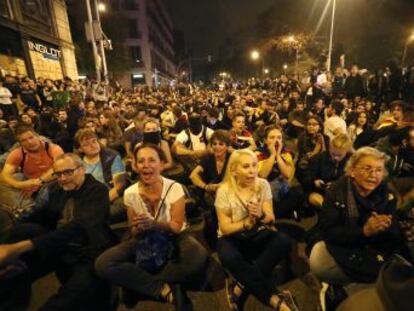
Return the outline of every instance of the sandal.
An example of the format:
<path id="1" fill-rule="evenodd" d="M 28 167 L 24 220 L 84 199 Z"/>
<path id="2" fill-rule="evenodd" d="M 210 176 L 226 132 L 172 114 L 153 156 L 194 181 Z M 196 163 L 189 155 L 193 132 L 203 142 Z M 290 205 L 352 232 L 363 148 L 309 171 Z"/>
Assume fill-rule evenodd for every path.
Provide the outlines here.
<path id="1" fill-rule="evenodd" d="M 289 291 L 284 291 L 277 294 L 277 295 L 279 298 L 279 300 L 275 308 L 276 311 L 279 311 L 282 304 L 283 303 L 285 303 L 290 310 L 293 311 L 299 311 L 299 308 L 295 299 L 291 294 Z"/>
<path id="2" fill-rule="evenodd" d="M 241 284 L 234 280 L 227 278 L 225 279 L 226 285 L 226 295 L 229 308 L 234 311 L 242 310 L 243 308 L 244 300 L 245 296 L 243 292 L 240 296 L 237 296 L 234 292 L 235 287 L 238 286 L 241 290 L 242 288 Z"/>

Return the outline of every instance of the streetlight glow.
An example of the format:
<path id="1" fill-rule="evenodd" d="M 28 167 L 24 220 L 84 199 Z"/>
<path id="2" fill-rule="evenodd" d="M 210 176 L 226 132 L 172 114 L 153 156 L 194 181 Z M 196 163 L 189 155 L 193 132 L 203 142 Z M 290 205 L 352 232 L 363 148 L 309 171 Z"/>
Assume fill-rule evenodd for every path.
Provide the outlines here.
<path id="1" fill-rule="evenodd" d="M 290 36 L 289 36 L 287 40 L 289 41 L 287 42 L 293 43 L 295 41 L 295 37 L 292 35 Z"/>
<path id="2" fill-rule="evenodd" d="M 265 74 L 268 74 L 269 73 L 269 69 L 265 68 L 264 71 Z"/>
<path id="3" fill-rule="evenodd" d="M 106 7 L 104 3 L 99 3 L 98 6 L 98 10 L 101 12 L 105 12 L 106 11 Z"/>
<path id="4" fill-rule="evenodd" d="M 250 55 L 252 60 L 258 60 L 260 58 L 260 54 L 257 50 L 253 50 Z"/>
<path id="5" fill-rule="evenodd" d="M 283 66 L 283 70 L 284 68 L 286 70 L 288 67 L 287 63 L 286 65 L 285 63 Z"/>

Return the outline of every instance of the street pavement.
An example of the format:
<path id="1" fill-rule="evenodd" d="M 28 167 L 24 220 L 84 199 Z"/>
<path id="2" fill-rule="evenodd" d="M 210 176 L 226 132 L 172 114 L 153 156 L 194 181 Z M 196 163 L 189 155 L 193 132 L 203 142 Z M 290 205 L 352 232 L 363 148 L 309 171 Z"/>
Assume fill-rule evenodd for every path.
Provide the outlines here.
<path id="1" fill-rule="evenodd" d="M 291 265 L 293 272 L 297 277 L 279 287 L 279 289 L 289 289 L 295 297 L 299 305 L 301 311 L 318 311 L 318 286 L 315 282 L 313 277 L 307 272 L 308 268 L 302 257 L 298 255 L 296 251 L 294 253 Z M 189 292 L 189 295 L 193 302 L 195 311 L 212 311 L 214 310 L 225 311 L 229 310 L 226 300 L 223 275 L 218 265 L 209 270 L 209 279 L 212 284 L 213 290 L 200 292 Z M 51 274 L 39 280 L 34 284 L 33 289 L 32 302 L 29 311 L 36 310 L 54 293 L 58 290 L 59 284 L 55 277 Z M 140 301 L 134 308 L 128 309 L 122 305 L 118 307 L 117 311 L 151 311 L 158 310 L 163 311 L 174 310 L 174 307 L 171 305 L 148 301 Z M 253 297 L 251 295 L 247 301 L 244 310 L 248 311 L 271 310 L 270 308 L 266 307 Z M 301 221 L 300 225 L 305 229 L 309 228 L 316 222 L 315 218 L 308 218 Z M 214 252 L 211 257 L 218 258 Z"/>

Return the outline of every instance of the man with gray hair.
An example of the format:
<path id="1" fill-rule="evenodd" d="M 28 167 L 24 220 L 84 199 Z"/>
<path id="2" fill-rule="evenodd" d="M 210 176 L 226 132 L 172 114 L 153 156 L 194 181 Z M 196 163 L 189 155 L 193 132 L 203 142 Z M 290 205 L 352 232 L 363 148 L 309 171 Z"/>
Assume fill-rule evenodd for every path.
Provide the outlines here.
<path id="1" fill-rule="evenodd" d="M 61 289 L 47 301 L 41 310 L 74 310 L 85 309 L 108 310 L 107 300 L 101 297 L 109 297 L 107 286 L 96 277 L 93 268 L 94 259 L 103 251 L 112 245 L 115 241 L 108 226 L 109 206 L 108 189 L 90 175 L 85 173 L 85 169 L 81 160 L 77 155 L 68 153 L 57 157 L 53 164 L 53 175 L 56 179 L 43 189 L 38 195 L 35 211 L 22 224 L 18 225 L 0 239 L 9 244 L 0 244 L 0 310 L 14 310 L 17 306 L 26 307 L 30 299 L 30 288 L 33 281 L 54 271 L 62 285 Z"/>

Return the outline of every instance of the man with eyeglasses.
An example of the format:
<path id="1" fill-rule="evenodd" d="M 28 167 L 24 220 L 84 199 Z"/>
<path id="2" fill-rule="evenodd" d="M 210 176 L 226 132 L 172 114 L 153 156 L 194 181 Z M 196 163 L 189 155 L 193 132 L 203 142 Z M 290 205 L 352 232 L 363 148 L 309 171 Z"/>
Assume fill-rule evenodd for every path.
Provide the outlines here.
<path id="1" fill-rule="evenodd" d="M 108 226 L 109 200 L 105 186 L 86 173 L 82 160 L 75 154 L 68 153 L 58 157 L 53 164 L 53 174 L 56 180 L 43 189 L 38 198 L 35 212 L 26 219 L 24 223 L 17 226 L 2 239 L 9 244 L 0 244 L 0 310 L 14 310 L 18 307 L 26 307 L 30 300 L 30 287 L 32 282 L 54 271 L 63 287 L 47 301 L 41 310 L 108 310 L 108 288 L 96 277 L 93 267 L 94 260 L 99 254 L 112 245 L 115 240 Z"/>
<path id="2" fill-rule="evenodd" d="M 10 216 L 16 220 L 31 212 L 34 203 L 33 198 L 43 184 L 53 179 L 52 174 L 52 165 L 55 159 L 63 153 L 61 147 L 55 144 L 42 140 L 32 127 L 23 125 L 15 129 L 15 136 L 21 147 L 16 148 L 10 152 L 0 175 L 0 209 L 3 208 Z"/>

